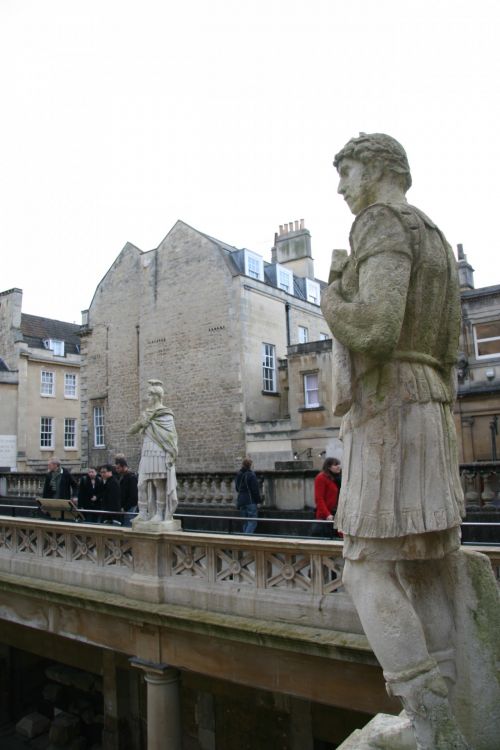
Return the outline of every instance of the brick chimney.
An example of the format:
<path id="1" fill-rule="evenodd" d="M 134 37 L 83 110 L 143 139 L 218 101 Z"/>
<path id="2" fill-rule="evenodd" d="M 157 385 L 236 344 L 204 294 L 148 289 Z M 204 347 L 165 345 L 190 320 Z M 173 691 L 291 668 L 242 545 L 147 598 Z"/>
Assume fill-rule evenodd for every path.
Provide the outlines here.
<path id="1" fill-rule="evenodd" d="M 290 269 L 296 276 L 301 277 L 314 278 L 314 264 L 311 252 L 311 236 L 308 229 L 304 228 L 304 219 L 280 225 L 279 229 L 279 233 L 275 234 L 275 244 L 272 250 L 272 261 L 280 264 Z"/>

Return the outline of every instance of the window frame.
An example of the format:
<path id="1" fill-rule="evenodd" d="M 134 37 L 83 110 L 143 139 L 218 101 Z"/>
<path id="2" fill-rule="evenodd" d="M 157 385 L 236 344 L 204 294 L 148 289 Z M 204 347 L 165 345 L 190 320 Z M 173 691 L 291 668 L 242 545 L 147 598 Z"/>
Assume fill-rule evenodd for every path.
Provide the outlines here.
<path id="1" fill-rule="evenodd" d="M 262 342 L 262 390 L 266 393 L 277 393 L 276 361 L 276 346 L 266 342 Z M 269 383 L 272 387 L 268 387 Z"/>
<path id="2" fill-rule="evenodd" d="M 245 275 L 257 280 L 264 281 L 264 274 L 263 257 L 249 250 L 245 250 Z M 250 265 L 250 261 L 255 262 L 258 266 L 258 271 L 251 272 Z"/>
<path id="3" fill-rule="evenodd" d="M 320 407 L 321 405 L 319 398 L 319 371 L 303 373 L 303 382 L 304 404 L 304 409 L 312 409 Z M 308 387 L 308 379 L 313 378 L 315 379 L 315 388 Z M 316 399 L 314 403 L 310 401 L 311 397 L 310 396 L 311 393 L 316 393 Z"/>
<path id="4" fill-rule="evenodd" d="M 56 374 L 54 371 L 41 368 L 40 373 L 40 396 L 47 398 L 55 398 L 56 382 Z M 47 381 L 44 382 L 44 375 L 50 375 L 51 379 L 51 387 L 50 392 L 44 392 L 43 389 L 44 385 L 47 385 Z"/>
<path id="5" fill-rule="evenodd" d="M 77 435 L 77 419 L 72 417 L 64 417 L 64 423 L 63 446 L 64 450 L 78 450 Z M 73 442 L 70 446 L 67 441 L 67 436 L 72 434 L 73 438 Z M 68 430 L 68 423 L 73 423 L 73 432 L 70 430 Z"/>
<path id="6" fill-rule="evenodd" d="M 65 357 L 65 341 L 60 339 L 49 338 L 49 339 L 44 340 L 44 344 L 47 349 L 53 352 L 54 356 L 58 356 Z M 58 349 L 63 351 L 57 351 Z"/>
<path id="7" fill-rule="evenodd" d="M 39 449 L 42 451 L 50 451 L 54 450 L 55 440 L 55 421 L 54 417 L 41 416 L 39 426 Z M 50 435 L 50 444 L 45 444 L 43 439 L 45 435 Z M 43 429 L 44 425 L 44 420 L 46 423 L 45 427 L 50 427 L 50 429 Z"/>
<path id="8" fill-rule="evenodd" d="M 71 399 L 78 399 L 78 375 L 75 373 L 70 373 L 64 372 L 64 398 Z M 74 378 L 74 393 L 68 393 L 67 384 L 67 378 Z"/>
<path id="9" fill-rule="evenodd" d="M 306 278 L 306 297 L 307 301 L 313 304 L 319 305 L 320 303 L 321 291 L 319 283 L 308 278 Z"/>
<path id="10" fill-rule="evenodd" d="M 327 333 L 323 332 L 320 332 L 319 336 L 320 338 L 320 340 L 329 340 L 331 339 L 331 335 Z"/>
<path id="11" fill-rule="evenodd" d="M 482 325 L 497 324 L 500 326 L 500 321 L 496 320 L 489 321 L 476 322 L 473 326 L 474 349 L 476 360 L 485 360 L 497 358 L 500 358 L 500 335 L 496 336 L 479 338 L 477 335 L 477 328 Z M 497 353 L 487 354 L 479 354 L 479 345 L 483 343 L 491 342 L 495 341 L 499 341 L 498 347 L 499 349 Z"/>
<path id="12" fill-rule="evenodd" d="M 299 324 L 297 328 L 298 332 L 297 334 L 298 336 L 298 343 L 300 344 L 304 344 L 309 343 L 309 328 L 305 326 L 300 325 Z"/>
<path id="13" fill-rule="evenodd" d="M 277 288 L 289 294 L 294 295 L 294 277 L 293 272 L 289 269 L 279 264 L 276 264 L 276 276 Z M 281 284 L 280 274 L 282 274 L 288 278 L 288 284 L 287 289 Z"/>
<path id="14" fill-rule="evenodd" d="M 94 448 L 105 448 L 105 413 L 104 406 L 93 406 L 93 438 Z M 98 441 L 98 434 L 102 435 L 102 443 Z M 97 418 L 99 415 L 99 419 Z"/>

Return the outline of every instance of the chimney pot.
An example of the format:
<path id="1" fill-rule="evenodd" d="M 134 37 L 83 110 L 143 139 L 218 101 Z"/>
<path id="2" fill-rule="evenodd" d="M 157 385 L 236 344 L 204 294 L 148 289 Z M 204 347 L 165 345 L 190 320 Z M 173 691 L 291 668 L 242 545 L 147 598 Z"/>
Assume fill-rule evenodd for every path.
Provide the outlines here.
<path id="1" fill-rule="evenodd" d="M 300 221 L 296 220 L 295 219 L 294 224 L 295 231 L 298 231 L 299 229 L 299 222 Z"/>
<path id="2" fill-rule="evenodd" d="M 288 225 L 288 230 L 289 232 L 293 232 L 293 222 L 289 222 Z"/>
<path id="3" fill-rule="evenodd" d="M 301 219 L 300 222 L 300 228 L 301 230 L 304 229 L 304 219 Z"/>

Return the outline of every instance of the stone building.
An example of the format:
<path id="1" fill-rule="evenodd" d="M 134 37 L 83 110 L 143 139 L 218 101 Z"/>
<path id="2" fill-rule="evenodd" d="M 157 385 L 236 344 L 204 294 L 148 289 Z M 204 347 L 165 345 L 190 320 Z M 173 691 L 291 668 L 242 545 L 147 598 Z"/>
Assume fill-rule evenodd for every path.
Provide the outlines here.
<path id="1" fill-rule="evenodd" d="M 49 457 L 58 456 L 67 468 L 80 468 L 80 423 L 79 380 L 80 363 L 78 325 L 22 313 L 22 290 L 14 288 L 0 293 L 0 466 L 2 470 L 39 471 L 45 468 Z"/>
<path id="2" fill-rule="evenodd" d="M 473 270 L 469 263 L 461 245 L 458 245 L 458 260 L 462 305 L 462 323 L 458 369 L 458 395 L 455 413 L 461 453 L 459 455 L 460 462 L 467 463 L 478 461 L 496 461 L 500 456 L 500 443 L 498 437 L 500 410 L 500 284 L 474 289 Z"/>
<path id="3" fill-rule="evenodd" d="M 329 332 L 319 306 L 322 282 L 315 279 L 310 234 L 301 221 L 282 226 L 276 236 L 270 264 L 249 249 L 237 249 L 178 221 L 157 248 L 146 253 L 127 243 L 98 286 L 88 311 L 84 311 L 81 338 L 82 364 L 82 463 L 98 464 L 123 451 L 136 466 L 140 447 L 137 437 L 128 436 L 128 429 L 143 407 L 147 380 L 156 377 L 164 382 L 167 403 L 174 411 L 179 438 L 179 471 L 232 471 L 247 452 L 261 469 L 272 469 L 277 460 L 293 460 L 294 454 L 305 453 L 320 465 L 322 451 L 333 448 L 339 428 L 328 408 L 328 380 L 312 353 L 318 347 L 320 360 L 329 346 Z M 290 378 L 301 390 L 289 389 Z M 308 440 L 303 430 L 314 428 Z"/>

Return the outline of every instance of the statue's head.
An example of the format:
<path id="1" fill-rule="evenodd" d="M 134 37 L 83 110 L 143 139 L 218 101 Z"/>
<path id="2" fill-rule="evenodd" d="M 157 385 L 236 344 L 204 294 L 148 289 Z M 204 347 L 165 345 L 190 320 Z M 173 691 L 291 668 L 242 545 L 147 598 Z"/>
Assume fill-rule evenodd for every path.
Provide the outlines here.
<path id="1" fill-rule="evenodd" d="M 148 382 L 148 395 L 151 400 L 158 400 L 162 401 L 164 394 L 163 384 L 162 381 L 155 379 L 149 379 Z"/>
<path id="2" fill-rule="evenodd" d="M 380 199 L 381 186 L 389 186 L 395 190 L 400 192 L 403 197 L 412 184 L 410 170 L 405 150 L 397 140 L 385 134 L 380 133 L 368 134 L 362 133 L 356 138 L 352 138 L 336 155 L 333 163 L 340 175 L 339 191 L 344 197 L 352 212 L 356 214 L 368 205 Z"/>

